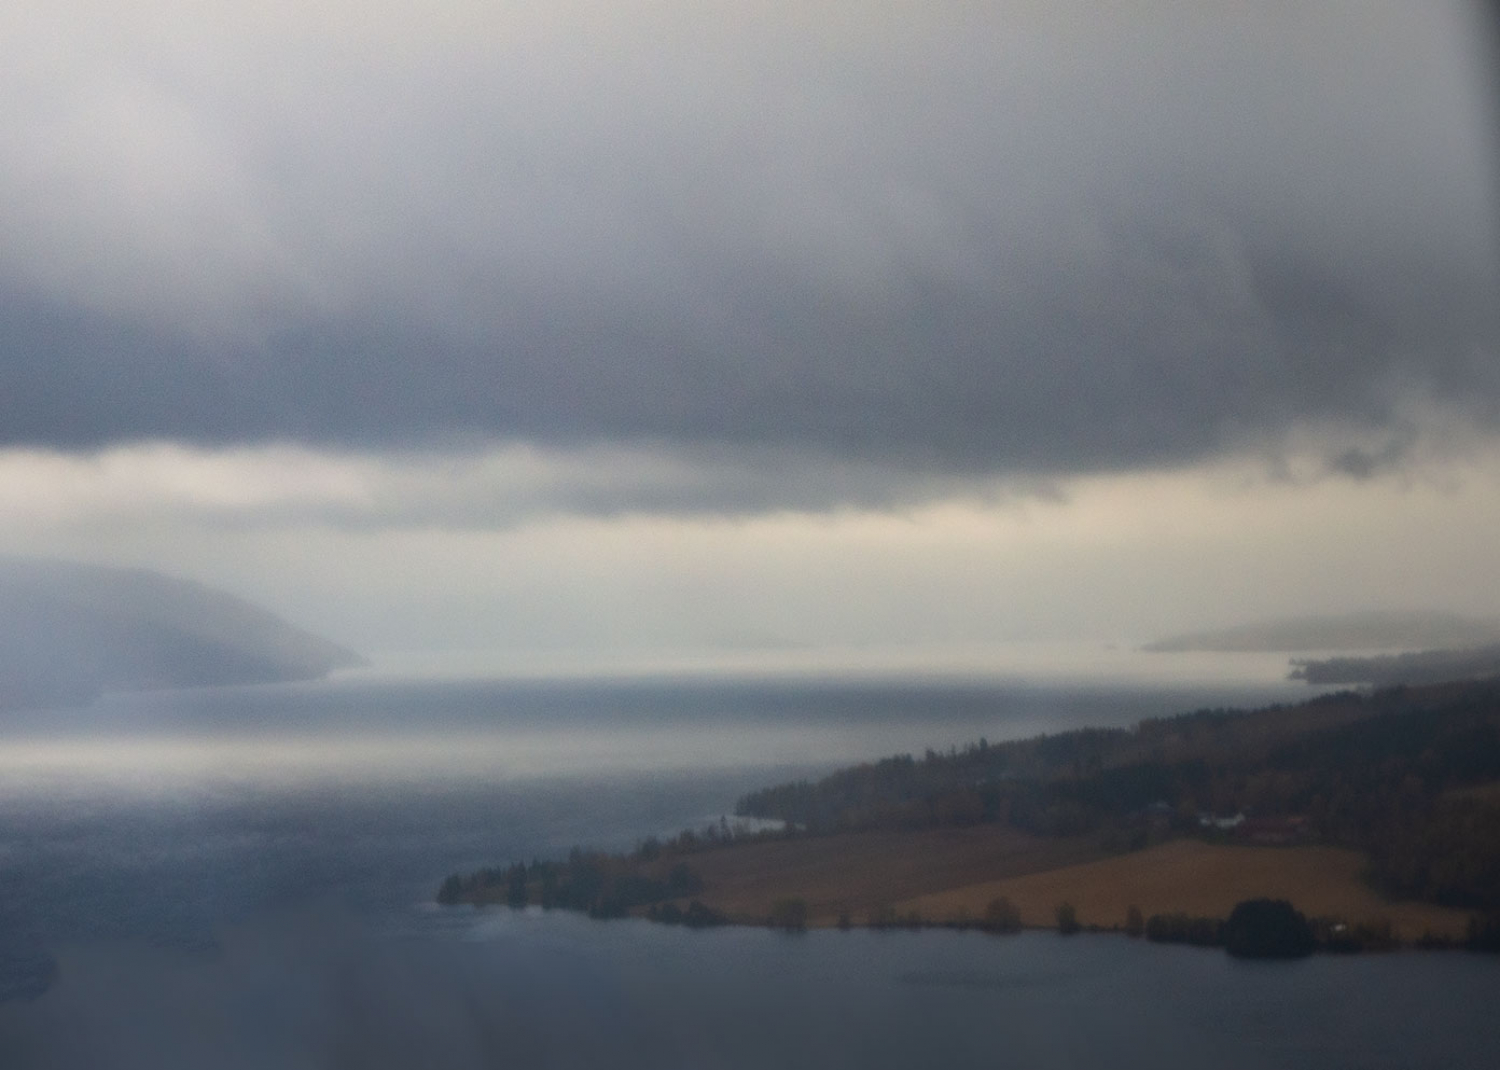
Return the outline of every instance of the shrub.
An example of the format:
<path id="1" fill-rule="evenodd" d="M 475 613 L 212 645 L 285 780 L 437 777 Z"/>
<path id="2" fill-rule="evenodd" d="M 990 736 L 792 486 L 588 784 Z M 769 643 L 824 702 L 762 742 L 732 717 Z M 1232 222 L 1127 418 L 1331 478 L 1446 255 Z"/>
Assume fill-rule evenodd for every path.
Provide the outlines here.
<path id="1" fill-rule="evenodd" d="M 1081 927 L 1077 917 L 1076 909 L 1071 903 L 1065 902 L 1056 907 L 1056 918 L 1058 932 L 1063 935 L 1071 935 L 1079 932 Z"/>
<path id="2" fill-rule="evenodd" d="M 991 901 L 987 906 L 984 919 L 984 926 L 987 930 L 1004 933 L 1011 933 L 1020 931 L 1022 927 L 1019 911 L 1007 897 L 1002 896 Z"/>
<path id="3" fill-rule="evenodd" d="M 1247 958 L 1296 958 L 1311 954 L 1315 948 L 1314 934 L 1306 918 L 1287 901 L 1261 898 L 1238 903 L 1223 927 L 1224 944 L 1230 955 Z"/>
<path id="4" fill-rule="evenodd" d="M 808 912 L 805 900 L 798 898 L 779 899 L 772 904 L 768 921 L 770 927 L 790 932 L 799 932 L 805 930 Z"/>
<path id="5" fill-rule="evenodd" d="M 1471 950 L 1492 953 L 1500 953 L 1500 915 L 1492 914 L 1484 917 L 1474 916 L 1469 921 L 1465 946 Z"/>
<path id="6" fill-rule="evenodd" d="M 697 899 L 692 899 L 682 917 L 682 923 L 691 928 L 703 928 L 720 926 L 728 923 L 728 918 L 723 914 L 708 907 Z"/>

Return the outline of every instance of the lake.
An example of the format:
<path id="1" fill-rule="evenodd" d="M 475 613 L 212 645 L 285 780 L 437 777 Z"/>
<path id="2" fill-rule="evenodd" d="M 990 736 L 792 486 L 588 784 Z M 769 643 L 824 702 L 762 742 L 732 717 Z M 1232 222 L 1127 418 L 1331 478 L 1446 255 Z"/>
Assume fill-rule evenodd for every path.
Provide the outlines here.
<path id="1" fill-rule="evenodd" d="M 323 684 L 111 696 L 89 710 L 11 715 L 0 748 L 0 1067 L 865 1067 L 956 1066 L 1491 1067 L 1500 1051 L 1500 962 L 1456 952 L 1250 965 L 1208 952 L 1097 935 L 825 932 L 789 936 L 757 930 L 691 931 L 542 912 L 435 908 L 430 898 L 446 872 L 591 846 L 616 847 L 715 819 L 751 788 L 865 758 L 1215 706 L 1296 700 L 1306 693 L 1278 683 L 1098 681 L 915 683 L 794 680 L 464 681 L 351 678 Z"/>

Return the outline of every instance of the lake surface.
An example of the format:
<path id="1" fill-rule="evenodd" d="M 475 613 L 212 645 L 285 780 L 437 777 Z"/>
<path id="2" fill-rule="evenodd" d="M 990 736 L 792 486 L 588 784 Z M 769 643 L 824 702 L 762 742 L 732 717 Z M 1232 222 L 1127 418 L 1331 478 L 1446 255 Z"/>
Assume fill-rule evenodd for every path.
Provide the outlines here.
<path id="1" fill-rule="evenodd" d="M 591 846 L 618 847 L 714 819 L 751 788 L 855 760 L 1200 708 L 1303 697 L 1285 685 L 1005 684 L 654 681 L 571 683 L 346 680 L 317 685 L 109 697 L 89 711 L 11 716 L 0 743 L 0 1067 L 866 1067 L 955 1066 L 1492 1067 L 1500 1053 L 1500 961 L 1461 954 L 1417 954 L 1279 964 L 1238 964 L 1220 953 L 1152 946 L 1118 937 L 851 932 L 790 937 L 752 929 L 694 932 L 536 911 L 436 909 L 430 898 L 446 872 Z"/>

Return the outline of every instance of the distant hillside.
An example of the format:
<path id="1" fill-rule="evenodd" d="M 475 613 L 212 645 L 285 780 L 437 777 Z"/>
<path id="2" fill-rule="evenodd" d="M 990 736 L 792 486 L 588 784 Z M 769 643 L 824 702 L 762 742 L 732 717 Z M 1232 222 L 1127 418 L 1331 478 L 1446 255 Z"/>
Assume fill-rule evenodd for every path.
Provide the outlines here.
<path id="1" fill-rule="evenodd" d="M 1148 644 L 1144 649 L 1151 652 L 1231 652 L 1300 653 L 1346 651 L 1414 651 L 1470 648 L 1500 644 L 1500 619 L 1479 619 L 1444 613 L 1374 611 L 1352 614 L 1287 618 L 1171 637 Z"/>
<path id="2" fill-rule="evenodd" d="M 1293 659 L 1290 678 L 1304 680 L 1313 685 L 1367 684 L 1378 687 L 1401 685 L 1418 685 L 1450 681 L 1482 679 L 1500 676 L 1500 645 L 1462 650 L 1436 650 L 1367 657 L 1338 657 L 1321 660 Z"/>
<path id="3" fill-rule="evenodd" d="M 297 628 L 269 612 L 222 591 L 144 570 L 122 569 L 32 559 L 0 558 L 0 709 L 36 708 L 86 704 L 105 691 L 278 682 L 318 679 L 335 669 L 360 665 L 363 659 L 341 646 Z"/>

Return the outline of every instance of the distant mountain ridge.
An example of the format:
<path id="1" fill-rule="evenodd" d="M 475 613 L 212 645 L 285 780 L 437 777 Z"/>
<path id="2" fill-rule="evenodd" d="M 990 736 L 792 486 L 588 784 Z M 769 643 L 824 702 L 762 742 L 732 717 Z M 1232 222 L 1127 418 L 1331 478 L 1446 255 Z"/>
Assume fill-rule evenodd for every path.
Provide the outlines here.
<path id="1" fill-rule="evenodd" d="M 123 569 L 50 560 L 0 557 L 0 709 L 39 708 L 87 704 L 104 691 L 317 680 L 334 670 L 364 664 L 362 657 L 331 641 L 295 627 L 269 611 L 220 590 L 142 569 Z"/>
<path id="2" fill-rule="evenodd" d="M 1329 652 L 1458 650 L 1500 644 L 1500 618 L 1472 618 L 1450 613 L 1403 611 L 1373 611 L 1361 613 L 1285 618 L 1174 636 L 1147 644 L 1143 649 L 1150 652 L 1297 653 Z"/>

